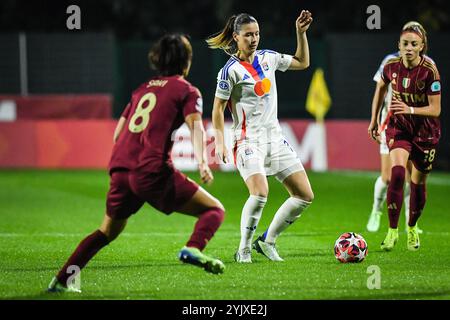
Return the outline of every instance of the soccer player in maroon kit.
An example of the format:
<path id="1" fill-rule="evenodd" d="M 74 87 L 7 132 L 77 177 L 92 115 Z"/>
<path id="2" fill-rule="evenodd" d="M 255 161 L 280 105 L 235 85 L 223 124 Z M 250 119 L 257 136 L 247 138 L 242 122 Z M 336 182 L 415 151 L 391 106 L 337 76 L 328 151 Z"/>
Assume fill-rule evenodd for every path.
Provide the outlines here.
<path id="1" fill-rule="evenodd" d="M 131 99 L 121 117 L 114 133 L 115 143 L 109 165 L 110 187 L 107 196 L 105 216 L 100 228 L 80 242 L 77 248 L 50 284 L 48 290 L 54 292 L 80 291 L 67 283 L 72 274 L 73 266 L 81 270 L 97 252 L 117 237 L 123 230 L 129 217 L 140 209 L 145 202 L 168 215 L 174 211 L 199 218 L 187 245 L 179 252 L 179 259 L 183 262 L 201 266 L 207 271 L 215 274 L 223 272 L 225 267 L 221 261 L 208 256 L 201 252 L 222 223 L 224 216 L 224 208 L 220 202 L 179 171 L 174 168 L 170 154 L 173 146 L 172 135 L 184 122 L 188 125 L 201 178 L 204 183 L 209 183 L 214 179 L 208 166 L 205 146 L 206 136 L 202 121 L 202 98 L 198 89 L 185 80 L 191 66 L 192 48 L 187 38 L 181 35 L 174 34 L 164 36 L 154 45 L 149 54 L 149 61 L 159 75 L 144 83 L 133 92 Z"/>
<path id="2" fill-rule="evenodd" d="M 416 224 L 424 208 L 426 199 L 426 179 L 432 168 L 432 164 L 436 156 L 436 149 L 441 135 L 439 117 L 441 110 L 441 89 L 440 76 L 436 66 L 429 58 L 425 56 L 427 48 L 427 39 L 425 30 L 420 26 L 415 25 L 404 29 L 401 33 L 399 43 L 400 56 L 388 61 L 383 70 L 382 80 L 378 82 L 373 101 L 371 121 L 368 130 L 370 136 L 375 140 L 379 137 L 378 131 L 377 116 L 389 83 L 392 85 L 393 95 L 390 110 L 391 115 L 388 121 L 386 135 L 391 163 L 391 179 L 387 193 L 387 201 L 390 224 L 387 235 L 381 245 L 382 250 L 391 251 L 398 240 L 398 221 L 402 205 L 405 170 L 408 160 L 412 161 L 413 165 L 411 175 L 410 212 L 407 236 L 407 248 L 412 251 L 418 250 L 420 246 L 419 236 Z"/>

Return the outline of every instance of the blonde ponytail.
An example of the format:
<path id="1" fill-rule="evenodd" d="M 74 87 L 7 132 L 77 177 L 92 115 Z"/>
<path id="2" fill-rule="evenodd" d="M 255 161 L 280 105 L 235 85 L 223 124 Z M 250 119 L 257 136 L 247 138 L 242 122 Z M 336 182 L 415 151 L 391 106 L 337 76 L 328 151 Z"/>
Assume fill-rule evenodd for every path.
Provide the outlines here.
<path id="1" fill-rule="evenodd" d="M 224 28 L 221 32 L 215 34 L 209 37 L 206 41 L 210 49 L 220 49 L 224 51 L 229 54 L 233 54 L 237 52 L 237 48 L 233 38 L 234 24 L 236 19 L 236 15 L 229 18 Z"/>
<path id="2" fill-rule="evenodd" d="M 237 45 L 233 37 L 234 32 L 239 33 L 239 32 L 244 24 L 253 23 L 257 23 L 256 19 L 250 15 L 245 13 L 240 14 L 231 16 L 228 20 L 224 28 L 221 32 L 214 34 L 205 40 L 210 48 L 213 49 L 219 49 L 224 50 L 227 54 L 232 55 L 237 53 L 238 51 Z"/>

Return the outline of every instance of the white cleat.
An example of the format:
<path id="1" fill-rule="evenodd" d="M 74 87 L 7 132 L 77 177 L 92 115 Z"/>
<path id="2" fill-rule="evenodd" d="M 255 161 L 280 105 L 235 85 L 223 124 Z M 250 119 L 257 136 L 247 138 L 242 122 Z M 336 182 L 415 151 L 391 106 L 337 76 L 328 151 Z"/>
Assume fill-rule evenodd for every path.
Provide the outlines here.
<path id="1" fill-rule="evenodd" d="M 369 232 L 377 232 L 379 229 L 380 225 L 380 221 L 382 213 L 381 211 L 372 211 L 368 222 L 366 227 Z"/>
<path id="2" fill-rule="evenodd" d="M 235 261 L 239 263 L 252 263 L 251 254 L 251 249 L 247 247 L 237 251 L 235 254 Z"/>
<path id="3" fill-rule="evenodd" d="M 261 236 L 253 243 L 253 247 L 257 252 L 262 254 L 272 261 L 280 261 L 278 262 L 284 261 L 279 255 L 277 251 L 274 243 L 270 243 L 264 242 L 263 238 Z"/>

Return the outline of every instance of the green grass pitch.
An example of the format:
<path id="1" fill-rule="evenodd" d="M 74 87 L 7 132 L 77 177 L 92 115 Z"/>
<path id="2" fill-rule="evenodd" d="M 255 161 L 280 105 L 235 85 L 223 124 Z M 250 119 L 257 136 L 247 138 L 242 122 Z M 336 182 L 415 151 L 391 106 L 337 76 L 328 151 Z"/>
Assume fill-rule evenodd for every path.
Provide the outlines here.
<path id="1" fill-rule="evenodd" d="M 426 231 L 421 237 L 421 249 L 417 252 L 409 252 L 406 247 L 403 212 L 400 221 L 400 241 L 392 252 L 382 252 L 379 247 L 387 228 L 387 213 L 382 216 L 382 229 L 377 233 L 366 233 L 365 227 L 371 207 L 375 172 L 348 172 L 308 173 L 315 193 L 315 201 L 299 220 L 283 233 L 277 242 L 280 254 L 287 261 L 275 264 L 254 252 L 252 265 L 241 265 L 234 262 L 233 255 L 239 242 L 239 225 L 241 208 L 247 197 L 245 186 L 237 173 L 215 173 L 215 184 L 205 188 L 222 201 L 227 210 L 225 221 L 207 247 L 206 252 L 223 260 L 227 269 L 223 275 L 208 274 L 199 268 L 181 263 L 176 258 L 177 252 L 186 243 L 196 219 L 177 214 L 167 217 L 147 205 L 131 219 L 122 235 L 98 254 L 81 273 L 82 294 L 50 295 L 43 292 L 46 286 L 82 238 L 98 228 L 104 214 L 105 200 L 109 180 L 105 171 L 2 170 L 0 176 L 0 299 L 150 299 L 154 300 L 203 299 L 233 300 L 252 299 L 450 299 L 450 221 L 449 217 L 450 173 L 432 172 L 428 182 L 428 201 L 419 224 Z M 333 254 L 333 246 L 337 237 L 346 230 L 361 233 L 368 242 L 369 254 L 364 262 L 357 264 L 342 264 L 336 261 Z M 270 177 L 270 192 L 268 202 L 257 230 L 257 235 L 263 232 L 277 209 L 288 195 L 280 183 Z M 367 284 L 372 266 L 378 266 L 380 273 L 380 289 L 368 289 Z M 198 174 L 187 174 L 198 181 Z"/>

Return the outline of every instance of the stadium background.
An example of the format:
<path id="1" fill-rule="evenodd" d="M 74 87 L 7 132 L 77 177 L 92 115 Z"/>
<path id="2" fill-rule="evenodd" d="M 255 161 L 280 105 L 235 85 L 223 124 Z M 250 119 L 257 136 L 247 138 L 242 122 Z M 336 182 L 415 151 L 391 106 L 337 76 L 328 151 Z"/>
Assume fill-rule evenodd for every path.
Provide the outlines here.
<path id="1" fill-rule="evenodd" d="M 17 104 L 16 121 L 0 121 L 0 299 L 211 299 L 215 300 L 328 299 L 450 299 L 450 223 L 448 217 L 449 171 L 450 167 L 448 92 L 450 41 L 449 2 L 444 0 L 422 1 L 289 1 L 191 0 L 187 1 L 101 0 L 82 1 L 1 0 L 0 7 L 0 117 L 8 118 L 8 100 Z M 132 218 L 121 236 L 92 260 L 82 275 L 82 295 L 51 296 L 43 293 L 51 278 L 83 237 L 97 227 L 103 215 L 109 178 L 105 168 L 111 150 L 114 125 L 132 90 L 152 74 L 148 69 L 146 55 L 154 40 L 167 30 L 189 33 L 195 50 L 190 80 L 201 89 L 204 96 L 205 119 L 210 117 L 217 72 L 226 60 L 224 53 L 207 49 L 204 39 L 221 28 L 232 13 L 249 12 L 259 20 L 262 33 L 261 47 L 290 53 L 295 50 L 294 20 L 301 8 L 310 9 L 315 21 L 308 32 L 312 66 L 304 72 L 278 73 L 279 114 L 284 123 L 295 123 L 300 137 L 316 122 L 305 109 L 306 96 L 314 71 L 322 67 L 332 100 L 331 108 L 326 117 L 329 151 L 342 151 L 337 158 L 329 154 L 329 161 L 355 162 L 359 171 L 318 172 L 307 169 L 316 198 L 311 208 L 276 241 L 285 263 L 275 265 L 260 255 L 254 255 L 254 263 L 247 266 L 234 263 L 233 257 L 239 238 L 240 212 L 249 194 L 238 173 L 216 172 L 214 184 L 204 187 L 221 201 L 227 210 L 226 220 L 207 247 L 207 253 L 221 258 L 228 268 L 219 278 L 178 262 L 176 254 L 192 230 L 195 219 L 182 215 L 164 216 L 148 205 Z M 429 32 L 430 53 L 440 69 L 443 84 L 441 121 L 443 133 L 436 165 L 427 183 L 428 203 L 419 224 L 424 230 L 419 253 L 407 251 L 404 215 L 400 219 L 400 240 L 393 253 L 385 253 L 379 249 L 388 221 L 386 212 L 382 218 L 382 227 L 378 233 L 368 233 L 365 229 L 372 202 L 373 184 L 378 175 L 379 157 L 376 145 L 367 136 L 371 99 L 375 85 L 372 78 L 382 58 L 395 50 L 400 27 L 408 20 L 419 20 Z M 333 246 L 338 235 L 348 231 L 360 232 L 369 243 L 369 255 L 361 264 L 340 264 L 334 259 Z M 288 195 L 281 184 L 269 178 L 270 195 L 257 231 L 262 233 Z M 81 30 L 70 31 L 66 29 L 67 7 L 75 3 L 81 7 Z M 366 29 L 367 7 L 377 3 L 381 9 L 381 30 Z M 382 274 L 380 291 L 369 287 L 368 267 L 378 266 Z M 90 168 L 99 153 L 103 154 L 97 171 Z M 403 316 L 406 309 L 416 312 L 417 303 L 409 308 L 398 308 Z M 170 307 L 162 311 L 176 314 L 179 309 Z M 200 182 L 198 173 L 190 172 L 189 177 Z M 371 160 L 371 169 L 360 165 Z M 311 144 L 317 144 L 317 136 L 312 135 Z M 14 312 L 19 312 L 23 309 L 14 304 Z M 321 308 L 335 313 L 337 308 Z M 305 309 L 302 305 L 291 312 Z"/>
<path id="2" fill-rule="evenodd" d="M 203 39 L 221 29 L 232 13 L 249 12 L 259 19 L 262 35 L 260 48 L 271 48 L 281 52 L 292 53 L 296 47 L 294 22 L 300 8 L 307 8 L 314 13 L 314 22 L 308 33 L 311 55 L 311 67 L 304 72 L 278 74 L 279 119 L 313 119 L 305 108 L 306 95 L 314 70 L 323 68 L 333 104 L 326 118 L 332 120 L 355 119 L 369 121 L 370 107 L 375 84 L 372 77 L 384 55 L 396 51 L 399 29 L 404 22 L 415 19 L 421 22 L 429 32 L 430 56 L 437 62 L 442 78 L 442 136 L 435 168 L 446 170 L 450 169 L 450 145 L 447 79 L 450 75 L 450 31 L 449 4 L 444 1 L 409 1 L 407 7 L 396 1 L 374 3 L 369 1 L 340 1 L 333 3 L 322 1 L 284 1 L 280 3 L 267 1 L 210 1 L 198 0 L 182 2 L 174 1 L 18 1 L 3 0 L 0 5 L 0 100 L 10 99 L 18 101 L 22 98 L 14 95 L 24 94 L 27 110 L 19 114 L 18 118 L 61 118 L 118 117 L 129 99 L 130 92 L 152 74 L 149 70 L 146 55 L 153 41 L 165 32 L 184 32 L 191 36 L 194 49 L 194 59 L 189 80 L 201 89 L 204 99 L 205 118 L 210 118 L 217 72 L 228 59 L 222 52 L 208 49 Z M 66 26 L 66 9 L 72 3 L 81 7 L 81 30 L 69 31 Z M 366 26 L 367 15 L 366 8 L 372 4 L 378 4 L 381 10 L 381 30 L 368 30 Z M 75 102 L 70 102 L 67 111 L 61 106 L 44 114 L 32 115 L 40 108 L 44 110 L 46 104 L 61 105 L 76 98 L 78 94 L 83 108 L 91 106 L 90 112 L 80 115 L 84 110 Z M 94 103 L 87 100 L 94 93 Z M 366 132 L 361 130 L 360 135 L 364 136 Z M 99 108 L 96 115 L 94 105 Z"/>

